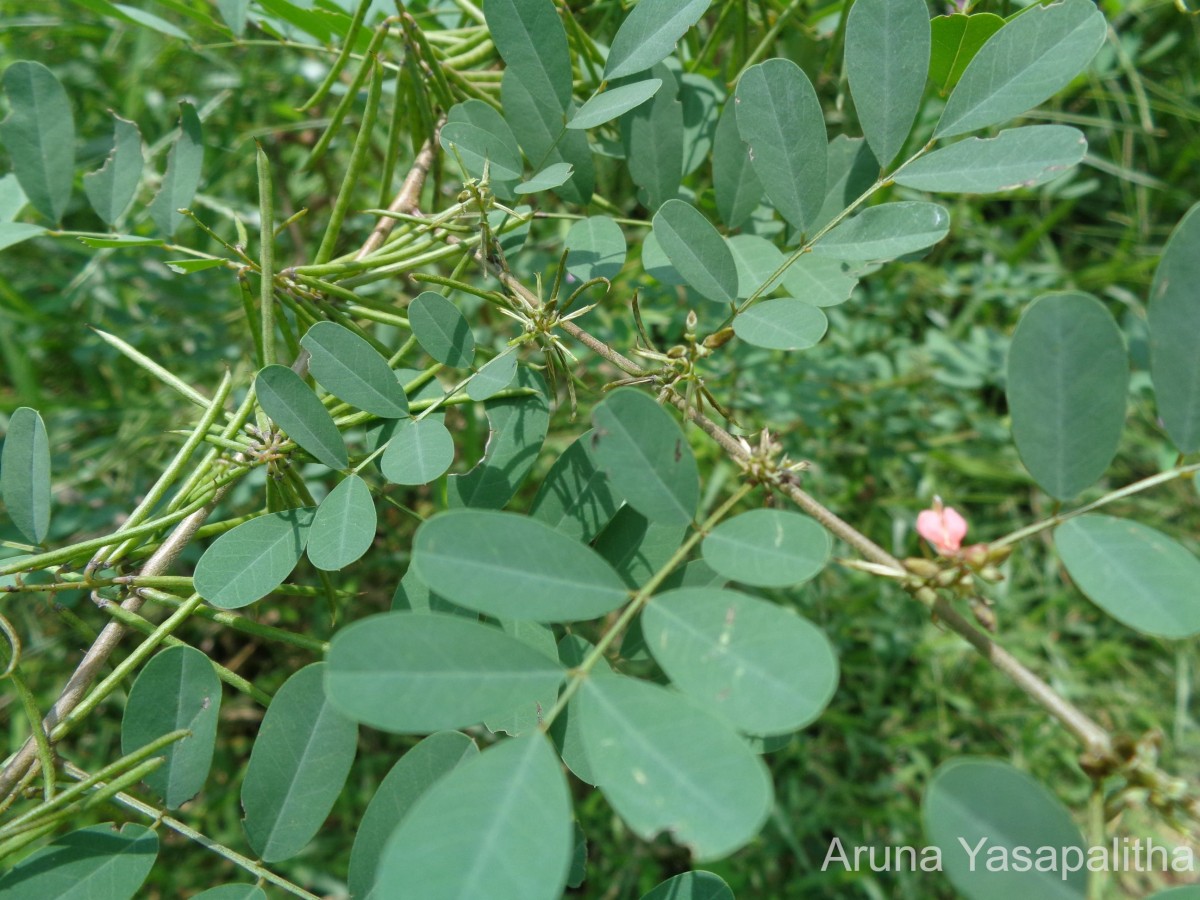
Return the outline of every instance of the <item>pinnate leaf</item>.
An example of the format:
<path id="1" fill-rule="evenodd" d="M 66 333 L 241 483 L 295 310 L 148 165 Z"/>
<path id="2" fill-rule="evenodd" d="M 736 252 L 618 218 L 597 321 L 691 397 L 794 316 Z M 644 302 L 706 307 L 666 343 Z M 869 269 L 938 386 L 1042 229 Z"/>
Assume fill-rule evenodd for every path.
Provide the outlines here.
<path id="1" fill-rule="evenodd" d="M 205 552 L 197 564 L 194 576 L 194 587 L 202 597 L 215 606 L 227 609 L 243 607 L 267 595 L 281 584 L 295 567 L 303 554 L 316 508 L 286 510 L 257 517 L 241 524 L 220 536 Z"/>
<path id="2" fill-rule="evenodd" d="M 1099 478 L 1114 457 L 1124 424 L 1129 376 L 1128 359 L 1122 335 L 1110 313 L 1093 296 L 1077 293 L 1056 293 L 1038 298 L 1022 316 L 1009 348 L 1007 394 L 1012 420 L 1013 436 L 1023 464 L 1042 488 L 1058 499 L 1070 499 Z"/>
<path id="3" fill-rule="evenodd" d="M 129 754 L 163 736 L 179 729 L 189 729 L 192 734 L 168 746 L 163 753 L 166 762 L 143 778 L 145 783 L 162 798 L 167 809 L 175 809 L 193 798 L 204 787 L 213 759 L 221 699 L 221 686 L 211 661 L 205 654 L 189 646 L 183 645 L 166 649 L 156 655 L 146 664 L 131 688 L 123 715 L 121 730 L 122 753 Z"/>
<path id="4" fill-rule="evenodd" d="M 436 593 L 461 606 L 501 618 L 556 622 L 595 618 L 621 605 L 627 598 L 627 591 L 615 571 L 594 551 L 540 521 L 517 514 L 486 510 L 451 510 L 428 519 L 418 530 L 413 544 L 413 564 L 418 576 Z"/>
<path id="5" fill-rule="evenodd" d="M 1070 519 L 1055 529 L 1055 544 L 1069 574 L 1081 591 L 1100 607 L 1124 624 L 1144 633 L 1174 639 L 1191 637 L 1200 632 L 1200 597 L 1195 589 L 1200 583 L 1200 561 L 1191 552 L 1162 532 L 1136 522 L 1104 515 L 1092 514 Z"/>
<path id="6" fill-rule="evenodd" d="M 69 203 L 74 175 L 75 153 L 75 134 L 73 116 L 67 94 L 55 75 L 42 64 L 19 59 L 4 70 L 3 85 L 10 107 L 9 115 L 0 125 L 0 140 L 8 151 L 18 180 L 30 203 L 51 221 L 58 222 Z"/>
<path id="7" fill-rule="evenodd" d="M 336 633 L 328 654 L 330 698 L 344 714 L 361 723 L 390 732 L 418 734 L 473 725 L 502 710 L 511 710 L 555 690 L 565 675 L 561 665 L 538 650 L 496 628 L 460 616 L 437 613 L 390 612 L 358 621 Z"/>
<path id="8" fill-rule="evenodd" d="M 988 39 L 971 61 L 948 100 L 934 133 L 935 138 L 950 137 L 1003 122 L 1030 110 L 1061 90 L 1088 64 L 1105 40 L 1108 28 L 1104 15 L 1091 0 L 1064 0 L 1047 6 L 1034 7 L 1013 19 Z"/>

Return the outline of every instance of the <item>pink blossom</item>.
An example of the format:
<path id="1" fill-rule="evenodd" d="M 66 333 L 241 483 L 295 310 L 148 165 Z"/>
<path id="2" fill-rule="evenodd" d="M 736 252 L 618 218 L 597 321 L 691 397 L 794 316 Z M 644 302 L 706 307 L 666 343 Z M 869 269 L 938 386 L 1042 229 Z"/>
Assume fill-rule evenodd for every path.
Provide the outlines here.
<path id="1" fill-rule="evenodd" d="M 922 511 L 917 517 L 916 528 L 919 535 L 931 543 L 938 553 L 944 556 L 949 556 L 958 553 L 968 530 L 968 523 L 953 507 L 943 507 L 940 497 L 935 497 L 932 508 Z"/>

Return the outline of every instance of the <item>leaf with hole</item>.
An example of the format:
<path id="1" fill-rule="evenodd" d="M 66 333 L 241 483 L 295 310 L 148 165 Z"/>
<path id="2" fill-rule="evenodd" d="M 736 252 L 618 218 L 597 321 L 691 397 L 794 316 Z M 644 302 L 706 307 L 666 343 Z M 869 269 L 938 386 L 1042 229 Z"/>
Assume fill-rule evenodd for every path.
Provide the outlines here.
<path id="1" fill-rule="evenodd" d="M 947 102 L 934 133 L 934 138 L 946 138 L 1000 123 L 1025 113 L 1063 89 L 1086 67 L 1104 42 L 1108 29 L 1105 16 L 1091 0 L 1064 0 L 1047 6 L 1035 7 L 1013 19 L 988 39 L 969 64 Z"/>
<path id="2" fill-rule="evenodd" d="M 763 762 L 724 720 L 674 690 L 624 676 L 588 678 L 580 691 L 577 711 L 587 758 L 605 797 L 634 833 L 646 840 L 666 830 L 698 860 L 722 858 L 745 846 L 760 830 L 771 811 L 773 795 L 770 778 Z"/>
<path id="3" fill-rule="evenodd" d="M 0 496 L 14 525 L 32 544 L 40 544 L 48 533 L 51 508 L 51 462 L 47 432 L 40 414 L 35 409 L 20 407 L 10 416 L 0 459 Z"/>
<path id="4" fill-rule="evenodd" d="M 736 299 L 738 286 L 737 267 L 730 249 L 714 226 L 692 205 L 680 200 L 667 200 L 653 218 L 654 233 L 671 263 L 687 283 L 708 299 L 729 304 Z"/>
<path id="5" fill-rule="evenodd" d="M 1082 293 L 1055 293 L 1039 297 L 1024 313 L 1013 336 L 1008 355 L 1007 395 L 1014 440 L 1023 465 L 1043 489 L 1060 500 L 1070 499 L 1102 476 L 1115 455 L 1125 421 L 1130 368 L 1123 338 L 1112 316 L 1096 298 Z"/>
<path id="6" fill-rule="evenodd" d="M 870 207 L 837 225 L 812 247 L 812 254 L 836 259 L 853 261 L 888 260 L 925 249 L 941 241 L 949 232 L 950 218 L 948 211 L 938 204 L 919 201 L 900 201 Z"/>
<path id="7" fill-rule="evenodd" d="M 1083 870 L 1007 865 L 1001 867 L 985 864 L 991 854 L 1013 861 L 1015 848 L 1053 848 L 1061 865 L 1068 851 L 1086 860 L 1089 851 L 1069 812 L 1045 787 L 1004 761 L 981 758 L 958 758 L 941 765 L 931 777 L 922 800 L 922 816 L 929 843 L 941 850 L 942 869 L 954 886 L 972 900 L 1010 900 L 1015 897 L 1035 897 L 1043 900 L 1084 900 L 1087 894 L 1088 873 Z M 966 848 L 979 848 L 979 855 L 973 858 Z"/>
<path id="8" fill-rule="evenodd" d="M 846 72 L 858 117 L 869 145 L 880 165 L 886 167 L 895 159 L 908 136 L 920 106 L 929 67 L 931 35 L 929 12 L 925 0 L 854 0 L 846 24 L 845 52 Z"/>
<path id="9" fill-rule="evenodd" d="M 426 291 L 411 301 L 408 312 L 413 334 L 426 352 L 438 362 L 457 368 L 466 368 L 470 366 L 475 352 L 475 341 L 468 322 L 454 303 L 436 292 Z"/>
<path id="10" fill-rule="evenodd" d="M 507 512 L 463 509 L 445 512 L 425 521 L 417 531 L 413 545 L 413 564 L 419 578 L 438 594 L 459 605 L 497 617 L 548 622 L 562 622 L 595 618 L 620 606 L 628 599 L 627 591 L 614 570 L 592 550 L 538 520 Z"/>
<path id="11" fill-rule="evenodd" d="M 462 764 L 478 756 L 478 746 L 467 735 L 454 731 L 443 731 L 432 734 L 407 751 L 394 765 L 379 785 L 356 828 L 349 864 L 348 886 L 351 896 L 358 898 L 371 898 L 380 858 L 387 841 L 412 805 L 444 776 Z"/>
<path id="12" fill-rule="evenodd" d="M 838 682 L 837 655 L 823 632 L 793 611 L 735 591 L 706 588 L 684 588 L 655 596 L 643 611 L 641 625 L 647 647 L 673 684 L 708 710 L 719 714 L 743 732 L 758 735 L 785 734 L 815 721 L 833 696 Z"/>
<path id="13" fill-rule="evenodd" d="M 0 876 L 0 900 L 32 900 L 36 898 L 54 898 L 58 900 L 132 900 L 151 871 L 158 853 L 159 841 L 155 831 L 140 824 L 125 824 L 119 829 L 110 823 L 90 826 L 57 837 Z"/>
<path id="14" fill-rule="evenodd" d="M 1055 178 L 1082 161 L 1087 149 L 1086 137 L 1077 129 L 1059 125 L 1044 125 L 1010 129 L 991 139 L 968 138 L 924 156 L 897 173 L 894 179 L 896 183 L 921 190 L 952 193 L 992 193 L 1039 185 Z"/>
<path id="15" fill-rule="evenodd" d="M 103 221 L 110 226 L 125 213 L 135 196 L 141 179 L 143 163 L 141 134 L 135 123 L 113 114 L 115 122 L 114 145 L 101 168 L 84 176 L 83 185 L 90 204 Z"/>
<path id="16" fill-rule="evenodd" d="M 1200 633 L 1200 597 L 1195 589 L 1200 583 L 1200 560 L 1183 546 L 1162 532 L 1136 522 L 1104 515 L 1091 514 L 1071 519 L 1056 528 L 1054 533 L 1056 547 L 1069 574 L 1081 591 L 1100 607 L 1124 624 L 1143 633 L 1173 639 L 1187 638 Z"/>
<path id="17" fill-rule="evenodd" d="M 344 441 L 332 417 L 315 394 L 297 373 L 287 366 L 277 364 L 264 367 L 255 378 L 256 397 L 264 412 L 300 447 L 326 466 L 335 469 L 345 469 L 348 465 L 348 457 Z"/>
<path id="18" fill-rule="evenodd" d="M 301 340 L 301 345 L 310 353 L 309 367 L 315 379 L 328 391 L 349 404 L 383 418 L 400 418 L 408 415 L 407 397 L 387 362 L 371 344 L 345 327 L 333 322 L 323 321 L 313 325 Z"/>
<path id="19" fill-rule="evenodd" d="M 770 202 L 793 227 L 804 230 L 810 227 L 824 201 L 827 176 L 827 138 L 823 112 L 811 82 L 800 67 L 787 59 L 772 59 L 748 68 L 738 83 L 735 100 L 738 132 L 748 147 L 749 160 Z"/>
<path id="20" fill-rule="evenodd" d="M 150 215 L 160 231 L 168 237 L 173 236 L 185 216 L 177 210 L 190 207 L 200 182 L 204 151 L 201 123 L 194 107 L 190 102 L 180 102 L 180 130 L 168 154 L 166 167 L 159 190 L 149 206 Z"/>
<path id="21" fill-rule="evenodd" d="M 831 539 L 828 532 L 816 521 L 801 514 L 785 510 L 757 509 L 738 515 L 719 524 L 704 540 L 701 547 L 704 560 L 717 572 L 732 580 L 760 587 L 785 587 L 806 581 L 816 576 L 827 564 L 831 550 Z"/>
<path id="22" fill-rule="evenodd" d="M 593 412 L 594 429 L 591 440 L 591 450 L 596 463 L 607 473 L 613 488 L 631 506 L 651 520 L 677 524 L 691 524 L 699 502 L 699 478 L 695 458 L 685 436 L 673 418 L 650 397 L 636 390 L 626 388 L 612 392 Z"/>
<path id="23" fill-rule="evenodd" d="M 227 609 L 241 608 L 262 598 L 279 586 L 293 570 L 303 554 L 316 508 L 286 510 L 257 517 L 241 524 L 221 535 L 204 553 L 197 564 L 194 575 L 194 589 L 212 605 Z"/>
<path id="24" fill-rule="evenodd" d="M 1169 436 L 1181 453 L 1193 453 L 1200 448 L 1200 353 L 1196 352 L 1195 336 L 1200 333 L 1200 304 L 1197 300 L 1197 287 L 1200 283 L 1200 203 L 1192 206 L 1172 232 L 1158 265 L 1150 291 L 1148 313 L 1151 352 L 1150 371 L 1155 393 L 1158 413 Z"/>
<path id="25" fill-rule="evenodd" d="M 259 727 L 241 790 L 241 800 L 245 815 L 242 823 L 250 845 L 264 862 L 274 862 L 298 855 L 317 833 L 341 792 L 356 754 L 357 726 L 332 704 L 325 691 L 326 663 L 313 663 L 299 670 L 276 692 Z"/>
<path id="26" fill-rule="evenodd" d="M 603 78 L 607 81 L 641 72 L 657 64 L 673 52 L 676 42 L 704 15 L 712 0 L 641 0 L 625 18 L 614 37 L 607 59 Z"/>
<path id="27" fill-rule="evenodd" d="M 328 654 L 328 689 L 331 700 L 344 714 L 361 723 L 390 732 L 416 734 L 475 725 L 500 710 L 512 709 L 555 690 L 566 674 L 560 663 L 495 627 L 452 614 L 392 612 L 361 619 L 335 633 Z"/>
<path id="28" fill-rule="evenodd" d="M 568 231 L 564 243 L 565 248 L 570 251 L 567 260 L 567 272 L 581 282 L 600 277 L 612 279 L 621 271 L 626 259 L 627 247 L 623 231 L 612 218 L 605 216 L 593 216 L 576 221 Z"/>
<path id="29" fill-rule="evenodd" d="M 323 499 L 316 511 L 309 534 L 306 550 L 309 560 L 319 569 L 326 571 L 337 571 L 359 559 L 369 548 L 375 537 L 377 522 L 376 509 L 369 489 L 361 476 L 350 474 Z"/>
<path id="30" fill-rule="evenodd" d="M 129 693 L 121 723 L 121 752 L 130 754 L 159 738 L 179 729 L 189 729 L 193 734 L 166 747 L 163 753 L 166 762 L 143 779 L 147 786 L 162 798 L 167 809 L 176 809 L 194 797 L 203 787 L 212 764 L 221 700 L 221 685 L 209 657 L 194 648 L 184 645 L 168 648 L 155 655 L 140 672 Z"/>
<path id="31" fill-rule="evenodd" d="M 575 112 L 566 125 L 567 129 L 583 130 L 594 128 L 613 120 L 644 103 L 657 93 L 663 82 L 657 78 L 652 78 L 611 88 L 594 96 Z"/>
<path id="32" fill-rule="evenodd" d="M 419 420 L 408 419 L 399 421 L 380 460 L 380 469 L 385 478 L 392 483 L 406 485 L 420 485 L 427 484 L 438 478 L 448 470 L 454 459 L 454 446 L 451 434 L 442 422 L 431 417 Z"/>
<path id="33" fill-rule="evenodd" d="M 18 59 L 4 70 L 3 85 L 10 107 L 9 115 L 0 124 L 0 139 L 11 157 L 13 170 L 30 204 L 54 223 L 60 220 L 70 200 L 74 176 L 75 154 L 75 133 L 73 116 L 68 95 L 55 75 L 41 63 Z"/>
<path id="34" fill-rule="evenodd" d="M 805 301 L 786 297 L 782 297 L 757 303 L 738 315 L 733 321 L 733 328 L 736 335 L 750 344 L 768 349 L 789 351 L 807 349 L 820 341 L 828 327 L 827 317 L 819 308 Z"/>
<path id="35" fill-rule="evenodd" d="M 934 17 L 931 23 L 931 55 L 929 73 L 929 80 L 944 95 L 956 86 L 967 66 L 989 38 L 1005 24 L 1003 18 L 993 13 L 980 13 L 971 15 L 955 14 Z"/>
<path id="36" fill-rule="evenodd" d="M 384 848 L 379 866 L 378 883 L 387 886 L 386 894 L 376 893 L 375 897 L 468 898 L 485 897 L 497 900 L 557 900 L 563 893 L 571 861 L 574 839 L 570 793 L 557 756 L 543 735 L 537 734 L 504 741 L 454 769 L 416 801 Z"/>

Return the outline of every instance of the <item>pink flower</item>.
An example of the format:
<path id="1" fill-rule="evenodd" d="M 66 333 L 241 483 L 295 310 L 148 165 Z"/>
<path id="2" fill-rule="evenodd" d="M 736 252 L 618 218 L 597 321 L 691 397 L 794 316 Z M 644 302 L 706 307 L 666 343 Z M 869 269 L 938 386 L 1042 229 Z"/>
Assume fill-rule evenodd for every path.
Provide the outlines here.
<path id="1" fill-rule="evenodd" d="M 966 521 L 954 508 L 944 507 L 940 498 L 935 496 L 932 508 L 922 511 L 917 517 L 916 528 L 919 535 L 931 543 L 939 555 L 948 556 L 956 554 L 960 549 L 969 527 Z"/>

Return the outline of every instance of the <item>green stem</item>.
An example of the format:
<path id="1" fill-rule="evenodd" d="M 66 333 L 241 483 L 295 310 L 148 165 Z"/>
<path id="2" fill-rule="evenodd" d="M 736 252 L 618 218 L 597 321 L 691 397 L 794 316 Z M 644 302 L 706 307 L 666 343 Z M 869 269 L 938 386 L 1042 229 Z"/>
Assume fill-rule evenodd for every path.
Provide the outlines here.
<path id="1" fill-rule="evenodd" d="M 259 193 L 260 221 L 260 302 L 259 306 L 261 333 L 260 342 L 262 355 L 259 362 L 261 368 L 275 363 L 274 307 L 273 287 L 275 266 L 274 249 L 274 211 L 273 186 L 270 162 L 261 145 L 257 145 L 256 157 Z"/>
<path id="2" fill-rule="evenodd" d="M 44 783 L 43 794 L 46 803 L 51 802 L 55 796 L 55 768 L 53 751 L 43 727 L 43 717 L 36 704 L 36 700 L 14 660 L 12 671 L 8 673 L 16 689 L 29 722 L 36 745 Z M 0 836 L 4 831 L 0 830 Z"/>

